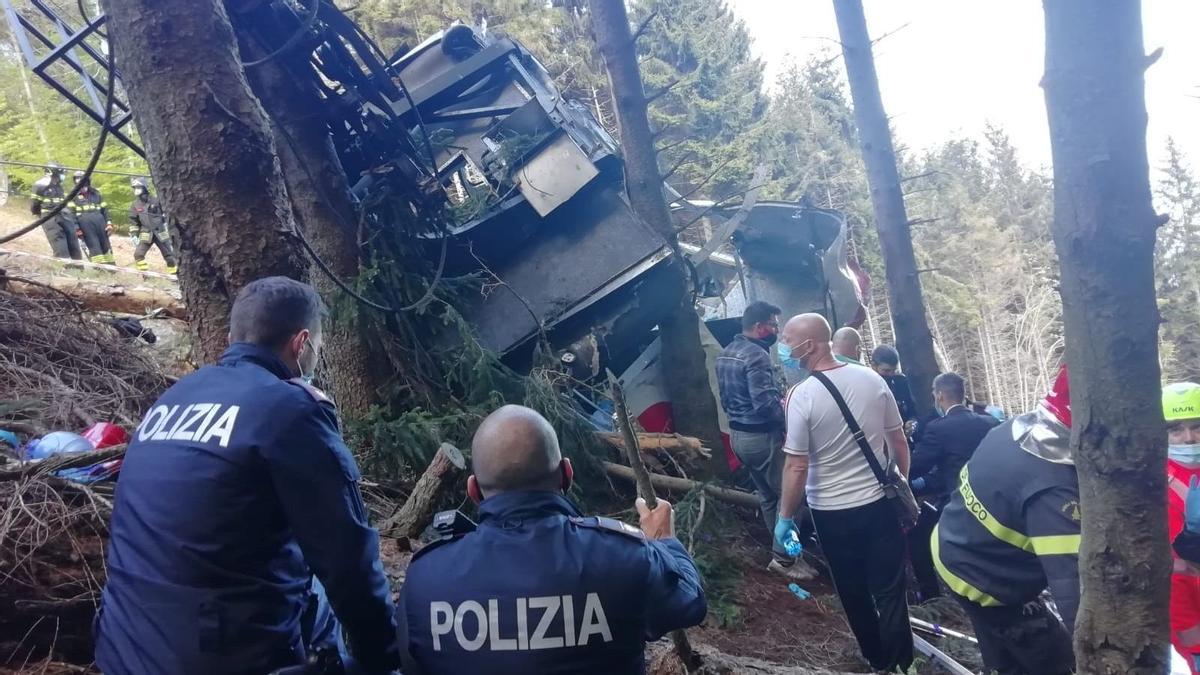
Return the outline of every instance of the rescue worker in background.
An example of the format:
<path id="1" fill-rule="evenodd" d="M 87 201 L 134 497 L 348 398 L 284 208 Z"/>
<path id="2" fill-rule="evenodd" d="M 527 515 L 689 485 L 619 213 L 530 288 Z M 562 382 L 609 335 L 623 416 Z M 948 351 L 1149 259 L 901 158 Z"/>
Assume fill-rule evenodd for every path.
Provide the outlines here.
<path id="1" fill-rule="evenodd" d="M 79 242 L 75 234 L 76 228 L 71 210 L 64 206 L 56 216 L 41 224 L 55 257 L 82 260 L 82 253 Z M 65 195 L 62 184 L 65 172 L 62 166 L 56 163 L 49 163 L 45 170 L 45 175 L 34 182 L 31 198 L 31 214 L 38 216 L 64 203 Z"/>
<path id="2" fill-rule="evenodd" d="M 922 508 L 917 525 L 908 531 L 909 556 L 917 582 L 918 601 L 923 602 L 941 596 L 939 580 L 931 555 L 930 538 L 942 510 L 957 486 L 962 468 L 971 457 L 982 440 L 999 422 L 989 415 L 979 414 L 967 405 L 964 378 L 954 373 L 942 373 L 934 379 L 932 393 L 937 417 L 923 426 L 920 440 L 914 448 L 909 476 L 912 489 Z"/>
<path id="3" fill-rule="evenodd" d="M 1200 384 L 1185 382 L 1166 385 L 1163 390 L 1162 401 L 1168 436 L 1168 520 L 1169 534 L 1173 542 L 1173 568 L 1170 605 L 1171 639 L 1175 648 L 1186 661 L 1194 674 L 1200 673 L 1200 563 L 1196 544 L 1200 538 L 1200 491 L 1194 487 L 1200 479 Z"/>
<path id="4" fill-rule="evenodd" d="M 1066 675 L 1075 669 L 1071 638 L 1079 602 L 1078 554 L 1080 541 L 1079 487 L 1070 444 L 1071 411 L 1066 366 L 1060 370 L 1052 390 L 1034 411 L 1017 416 L 990 431 L 961 471 L 959 483 L 943 513 L 931 541 L 936 569 L 971 619 L 986 671 L 1006 675 Z M 1048 586 L 1062 619 L 1061 623 L 1039 596 Z"/>
<path id="5" fill-rule="evenodd" d="M 780 383 L 769 352 L 778 337 L 780 308 L 762 301 L 756 301 L 746 306 L 741 321 L 742 329 L 714 360 L 720 403 L 729 420 L 731 448 L 747 469 L 759 501 L 759 508 L 769 533 L 774 529 L 780 493 L 780 482 L 784 458 L 783 447 L 785 424 Z M 801 559 L 791 558 L 779 542 L 772 542 L 772 557 L 767 570 L 794 580 L 814 579 L 816 572 Z"/>
<path id="6" fill-rule="evenodd" d="M 900 355 L 894 347 L 889 345 L 880 345 L 873 350 L 871 356 L 871 366 L 887 383 L 895 399 L 902 418 L 905 423 L 906 433 L 912 435 L 917 417 L 917 408 L 906 376 L 901 373 L 900 364 Z"/>
<path id="7" fill-rule="evenodd" d="M 150 270 L 145 258 L 152 244 L 156 245 L 166 264 L 168 274 L 177 274 L 177 261 L 167 229 L 165 214 L 158 198 L 150 194 L 146 181 L 141 178 L 132 178 L 131 184 L 135 199 L 131 204 L 129 213 L 132 234 L 137 237 L 138 243 L 134 253 L 135 267 L 140 271 Z"/>
<path id="8" fill-rule="evenodd" d="M 74 183 L 83 185 L 69 205 L 74 217 L 77 229 L 88 248 L 91 262 L 105 264 L 115 264 L 109 237 L 113 227 L 109 216 L 106 202 L 100 192 L 90 185 L 90 181 L 83 171 L 75 171 L 74 176 Z"/>
<path id="9" fill-rule="evenodd" d="M 653 511 L 639 498 L 636 503 L 641 529 L 608 518 L 584 516 L 566 496 L 573 478 L 571 463 L 561 455 L 554 428 L 532 409 L 509 405 L 489 414 L 477 431 L 472 442 L 472 471 L 467 484 L 468 496 L 479 505 L 480 522 L 474 531 L 441 539 L 416 552 L 407 571 L 398 610 L 402 634 L 407 637 L 403 674 L 555 674 L 578 673 L 632 674 L 644 672 L 644 644 L 672 630 L 697 625 L 706 616 L 706 601 L 696 566 L 674 534 L 672 506 L 661 499 Z"/>
<path id="10" fill-rule="evenodd" d="M 833 332 L 832 341 L 833 356 L 838 362 L 856 365 L 861 365 L 862 339 L 860 333 L 854 328 L 847 325 Z"/>
<path id="11" fill-rule="evenodd" d="M 334 405 L 310 383 L 321 350 L 323 305 L 311 286 L 285 277 L 268 277 L 247 284 L 236 297 L 230 317 L 230 345 L 218 364 L 203 367 L 168 389 L 144 417 L 128 446 L 110 527 L 106 582 L 96 622 L 96 664 L 107 675 L 207 675 L 212 673 L 258 675 L 305 662 L 314 651 L 329 654 L 344 626 L 357 672 L 384 673 L 399 666 L 399 652 L 389 587 L 379 557 L 379 536 L 369 524 L 358 486 L 359 470 L 340 436 Z"/>

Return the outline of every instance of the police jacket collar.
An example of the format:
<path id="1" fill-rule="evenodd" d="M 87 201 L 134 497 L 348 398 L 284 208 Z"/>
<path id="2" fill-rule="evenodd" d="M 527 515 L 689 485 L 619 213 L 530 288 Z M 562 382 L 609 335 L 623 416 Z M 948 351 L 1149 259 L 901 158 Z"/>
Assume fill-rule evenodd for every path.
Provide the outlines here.
<path id="1" fill-rule="evenodd" d="M 578 508 L 563 495 L 547 491 L 516 491 L 503 493 L 486 498 L 480 505 L 479 510 L 482 525 L 500 525 L 506 521 L 519 520 L 527 518 L 536 519 L 555 515 L 574 516 L 578 517 L 582 515 Z"/>
<path id="2" fill-rule="evenodd" d="M 289 379 L 295 376 L 274 351 L 260 345 L 244 342 L 235 342 L 222 354 L 219 364 L 229 366 L 245 361 L 253 363 L 267 370 L 281 379 Z"/>

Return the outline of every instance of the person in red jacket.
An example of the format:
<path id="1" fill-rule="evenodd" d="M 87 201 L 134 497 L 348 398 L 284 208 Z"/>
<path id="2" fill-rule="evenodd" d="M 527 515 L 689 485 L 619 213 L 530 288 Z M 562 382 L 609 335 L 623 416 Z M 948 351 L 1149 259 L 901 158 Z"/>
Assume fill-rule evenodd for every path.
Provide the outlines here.
<path id="1" fill-rule="evenodd" d="M 1169 534 L 1175 545 L 1172 550 L 1173 562 L 1170 608 L 1171 637 L 1173 645 L 1188 663 L 1194 675 L 1200 675 L 1200 563 L 1194 554 L 1189 554 L 1187 539 L 1196 537 L 1200 530 L 1199 500 L 1194 496 L 1189 500 L 1189 489 L 1200 480 L 1200 384 L 1186 382 L 1167 385 L 1163 391 L 1163 410 L 1168 430 L 1168 514 Z M 1189 501 L 1193 512 L 1189 518 Z"/>

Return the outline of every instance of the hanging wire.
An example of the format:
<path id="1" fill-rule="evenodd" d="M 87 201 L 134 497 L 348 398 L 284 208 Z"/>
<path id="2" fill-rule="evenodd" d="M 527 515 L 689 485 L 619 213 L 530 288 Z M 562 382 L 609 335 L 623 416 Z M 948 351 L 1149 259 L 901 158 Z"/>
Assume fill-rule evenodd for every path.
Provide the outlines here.
<path id="1" fill-rule="evenodd" d="M 249 68 L 261 65 L 270 61 L 289 50 L 297 43 L 311 30 L 317 19 L 321 0 L 312 0 L 312 6 L 302 25 L 279 47 L 261 58 L 242 63 L 243 67 Z"/>
<path id="2" fill-rule="evenodd" d="M 43 214 L 39 219 L 13 232 L 0 236 L 0 244 L 8 243 L 33 231 L 57 216 L 82 189 L 89 181 L 102 153 L 109 135 L 110 125 L 115 98 L 115 80 L 116 68 L 110 61 L 108 69 L 106 102 L 104 116 L 100 134 L 88 164 L 84 171 L 83 179 L 76 182 L 74 187 L 63 197 L 62 201 L 47 213 Z"/>

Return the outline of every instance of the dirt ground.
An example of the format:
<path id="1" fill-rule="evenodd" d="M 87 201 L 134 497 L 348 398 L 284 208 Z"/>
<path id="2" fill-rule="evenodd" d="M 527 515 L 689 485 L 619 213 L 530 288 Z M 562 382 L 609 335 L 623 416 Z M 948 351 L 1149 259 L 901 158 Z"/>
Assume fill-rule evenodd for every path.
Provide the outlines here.
<path id="1" fill-rule="evenodd" d="M 0 234 L 9 232 L 36 220 L 35 216 L 30 215 L 27 201 L 23 199 L 14 199 L 0 209 Z M 11 250 L 50 256 L 52 252 L 44 232 L 40 228 L 18 239 L 0 246 L 0 250 Z M 123 235 L 115 232 L 111 235 L 110 239 L 117 266 L 133 268 L 134 260 L 133 254 L 136 245 L 127 234 Z M 166 273 L 166 264 L 156 247 L 152 247 L 146 258 L 151 272 Z M 114 224 L 122 224 L 126 219 L 120 214 L 110 214 L 115 217 Z"/>

